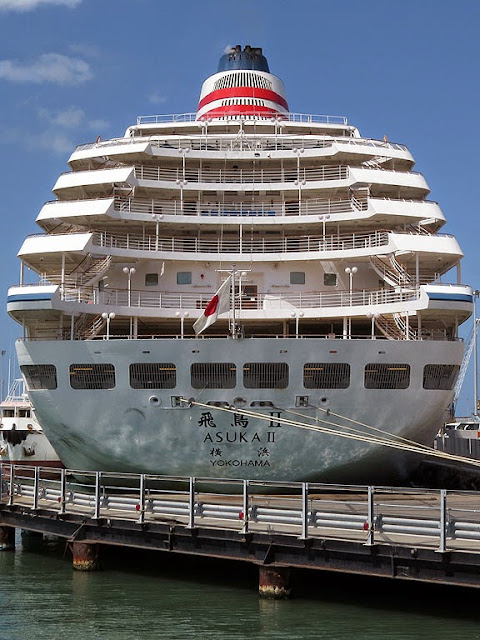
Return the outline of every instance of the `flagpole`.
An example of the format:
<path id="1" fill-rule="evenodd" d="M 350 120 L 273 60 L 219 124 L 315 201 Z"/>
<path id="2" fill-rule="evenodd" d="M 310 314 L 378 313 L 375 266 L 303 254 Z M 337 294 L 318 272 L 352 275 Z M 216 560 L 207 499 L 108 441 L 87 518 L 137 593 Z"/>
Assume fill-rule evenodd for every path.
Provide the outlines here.
<path id="1" fill-rule="evenodd" d="M 231 288 L 232 310 L 232 321 L 231 334 L 233 339 L 236 339 L 236 327 L 235 304 L 235 281 L 236 265 L 234 264 L 232 265 L 231 280 Z"/>

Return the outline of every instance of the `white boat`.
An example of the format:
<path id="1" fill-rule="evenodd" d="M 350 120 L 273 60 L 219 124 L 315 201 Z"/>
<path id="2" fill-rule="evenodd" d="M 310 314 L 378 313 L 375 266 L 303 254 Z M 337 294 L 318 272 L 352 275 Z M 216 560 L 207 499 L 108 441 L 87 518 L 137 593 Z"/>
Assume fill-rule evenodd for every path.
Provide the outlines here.
<path id="1" fill-rule="evenodd" d="M 141 116 L 121 137 L 78 146 L 69 158 L 69 171 L 59 177 L 53 189 L 56 199 L 45 204 L 36 219 L 43 233 L 28 237 L 20 248 L 21 282 L 8 290 L 8 312 L 24 329 L 16 351 L 39 420 L 68 468 L 276 480 L 375 481 L 405 476 L 414 460 L 377 438 L 404 438 L 431 445 L 448 411 L 464 349 L 457 328 L 472 314 L 472 288 L 461 283 L 460 262 L 463 254 L 454 236 L 439 233 L 446 220 L 438 203 L 428 199 L 429 188 L 406 145 L 366 138 L 343 117 L 290 113 L 283 82 L 271 73 L 261 49 L 237 46 L 221 57 L 218 71 L 203 83 L 197 112 L 170 116 Z M 36 283 L 24 280 L 25 266 L 40 277 Z"/>
<path id="2" fill-rule="evenodd" d="M 15 379 L 12 384 L 6 397 L 0 404 L 0 461 L 11 464 L 32 466 L 53 467 L 63 467 L 56 453 L 36 419 L 32 405 L 25 391 L 22 379 Z"/>

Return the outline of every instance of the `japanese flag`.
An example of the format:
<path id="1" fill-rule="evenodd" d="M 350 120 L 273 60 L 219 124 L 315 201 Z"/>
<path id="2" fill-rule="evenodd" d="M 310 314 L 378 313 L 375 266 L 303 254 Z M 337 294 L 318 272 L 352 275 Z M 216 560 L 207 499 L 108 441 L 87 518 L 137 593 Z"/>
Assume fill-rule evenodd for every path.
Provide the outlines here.
<path id="1" fill-rule="evenodd" d="M 196 321 L 193 326 L 194 331 L 198 335 L 214 323 L 217 319 L 218 315 L 227 311 L 230 309 L 230 288 L 231 276 L 229 276 L 221 286 L 209 302 L 201 316 Z"/>

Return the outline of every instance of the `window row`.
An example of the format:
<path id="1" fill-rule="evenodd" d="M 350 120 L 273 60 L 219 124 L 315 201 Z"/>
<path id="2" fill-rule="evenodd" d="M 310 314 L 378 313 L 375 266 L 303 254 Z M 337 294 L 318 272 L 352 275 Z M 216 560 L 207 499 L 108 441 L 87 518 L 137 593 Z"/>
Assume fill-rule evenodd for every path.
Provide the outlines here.
<path id="1" fill-rule="evenodd" d="M 192 285 L 192 272 L 177 272 L 176 277 L 177 285 Z M 305 272 L 290 272 L 290 284 L 295 284 L 304 285 L 306 281 L 306 277 Z M 159 273 L 147 273 L 145 276 L 145 286 L 158 286 L 159 280 Z M 324 273 L 323 278 L 324 286 L 337 286 L 337 273 Z"/>
<path id="2" fill-rule="evenodd" d="M 303 384 L 306 389 L 346 389 L 350 386 L 351 370 L 349 363 L 306 363 L 303 368 Z M 134 389 L 174 389 L 177 383 L 177 366 L 173 363 L 132 363 L 129 368 L 130 386 Z M 248 389 L 287 389 L 289 382 L 289 365 L 285 363 L 251 362 L 243 365 L 243 386 Z M 190 368 L 191 386 L 195 389 L 234 389 L 237 384 L 237 366 L 233 363 L 193 363 Z M 410 384 L 410 365 L 398 363 L 369 363 L 364 368 L 364 385 L 366 389 L 407 389 Z M 115 367 L 111 364 L 72 364 L 69 371 L 70 385 L 73 389 L 112 389 L 116 386 Z M 426 364 L 423 371 L 423 388 L 431 390 L 453 390 L 459 370 L 459 365 L 439 364 Z M 24 365 L 20 367 L 30 390 L 57 389 L 57 374 L 55 365 Z"/>

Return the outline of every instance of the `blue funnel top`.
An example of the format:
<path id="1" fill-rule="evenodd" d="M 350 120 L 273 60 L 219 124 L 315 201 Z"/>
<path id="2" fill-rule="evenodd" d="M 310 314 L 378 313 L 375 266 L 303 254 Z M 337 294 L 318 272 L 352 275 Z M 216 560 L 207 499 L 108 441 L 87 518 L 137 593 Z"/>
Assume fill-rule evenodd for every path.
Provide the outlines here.
<path id="1" fill-rule="evenodd" d="M 262 53 L 262 49 L 253 47 L 247 44 L 242 51 L 241 45 L 237 45 L 236 47 L 231 49 L 220 58 L 217 72 L 221 72 L 235 70 L 255 70 L 269 73 L 269 68 L 267 60 Z"/>

